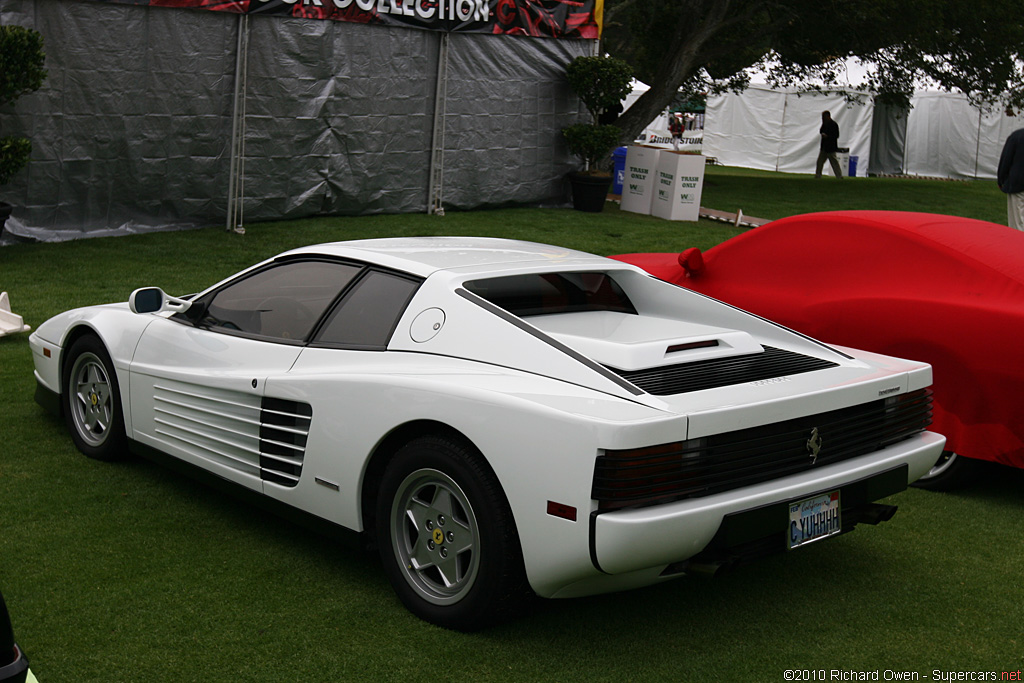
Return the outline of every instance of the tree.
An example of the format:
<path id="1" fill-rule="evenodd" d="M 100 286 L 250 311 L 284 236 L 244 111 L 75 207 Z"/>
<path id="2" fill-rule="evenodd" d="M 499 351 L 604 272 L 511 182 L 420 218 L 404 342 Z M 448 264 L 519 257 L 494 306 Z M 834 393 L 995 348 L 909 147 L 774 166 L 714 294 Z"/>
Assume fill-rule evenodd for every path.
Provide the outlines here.
<path id="1" fill-rule="evenodd" d="M 38 31 L 18 26 L 0 26 L 0 106 L 11 104 L 22 95 L 40 88 L 46 76 L 44 65 L 43 40 Z M 0 137 L 0 185 L 5 184 L 16 173 L 27 164 L 31 150 L 31 143 L 26 137 Z"/>
<path id="2" fill-rule="evenodd" d="M 633 138 L 678 97 L 745 88 L 749 78 L 743 69 L 756 65 L 765 70 L 771 85 L 836 85 L 846 58 L 860 58 L 870 70 L 866 87 L 880 101 L 907 107 L 916 81 L 927 79 L 942 89 L 963 91 L 974 103 L 1024 109 L 1024 23 L 1020 19 L 1020 0 L 824 0 L 606 0 L 603 50 L 632 64 L 637 77 L 652 86 L 618 121 L 625 141 Z"/>
<path id="3" fill-rule="evenodd" d="M 626 62 L 615 58 L 591 56 L 575 58 L 567 67 L 566 76 L 570 86 L 587 108 L 593 123 L 572 125 L 562 130 L 570 150 L 584 161 L 589 172 L 605 173 L 604 166 L 610 162 L 611 151 L 616 147 L 621 133 L 619 128 L 610 124 L 602 124 L 602 117 L 611 111 L 613 117 L 622 110 L 620 103 L 631 92 L 632 70 Z"/>

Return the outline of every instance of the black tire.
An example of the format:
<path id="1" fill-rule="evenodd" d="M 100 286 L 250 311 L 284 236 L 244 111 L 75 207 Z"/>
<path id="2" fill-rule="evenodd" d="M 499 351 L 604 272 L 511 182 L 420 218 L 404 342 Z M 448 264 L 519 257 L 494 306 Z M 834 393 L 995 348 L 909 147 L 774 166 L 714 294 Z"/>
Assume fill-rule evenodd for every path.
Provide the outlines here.
<path id="1" fill-rule="evenodd" d="M 509 504 L 493 472 L 474 449 L 438 435 L 419 438 L 403 446 L 389 463 L 382 478 L 376 508 L 376 535 L 384 570 L 400 600 L 413 614 L 436 625 L 462 631 L 473 631 L 512 617 L 530 597 L 519 541 Z"/>
<path id="2" fill-rule="evenodd" d="M 929 472 L 911 485 L 915 487 L 935 491 L 951 491 L 966 488 L 975 482 L 981 473 L 984 463 L 960 455 L 952 451 L 943 451 L 941 456 Z"/>
<path id="3" fill-rule="evenodd" d="M 62 386 L 63 409 L 66 425 L 77 448 L 88 457 L 104 461 L 120 460 L 127 454 L 127 446 L 118 381 L 112 361 L 102 342 L 95 336 L 89 335 L 80 338 L 71 345 L 63 367 Z"/>

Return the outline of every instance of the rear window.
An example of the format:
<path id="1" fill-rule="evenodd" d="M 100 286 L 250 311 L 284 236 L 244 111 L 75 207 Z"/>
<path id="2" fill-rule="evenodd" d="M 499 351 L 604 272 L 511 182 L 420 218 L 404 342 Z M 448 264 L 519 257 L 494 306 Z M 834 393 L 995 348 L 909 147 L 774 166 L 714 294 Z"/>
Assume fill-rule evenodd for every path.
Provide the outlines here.
<path id="1" fill-rule="evenodd" d="M 466 289 L 495 305 L 519 317 L 589 311 L 607 311 L 636 314 L 636 310 L 625 293 L 609 274 L 601 272 L 564 272 L 531 274 L 477 280 L 465 283 Z"/>

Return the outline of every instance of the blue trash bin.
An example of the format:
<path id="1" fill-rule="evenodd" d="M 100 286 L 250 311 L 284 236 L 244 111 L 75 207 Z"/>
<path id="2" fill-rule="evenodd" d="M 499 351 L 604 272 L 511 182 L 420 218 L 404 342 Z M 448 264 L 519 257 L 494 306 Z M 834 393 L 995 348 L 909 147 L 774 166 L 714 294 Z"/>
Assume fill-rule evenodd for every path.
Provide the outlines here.
<path id="1" fill-rule="evenodd" d="M 614 151 L 612 156 L 613 160 L 613 177 L 612 194 L 618 195 L 622 194 L 624 176 L 625 162 L 627 154 L 627 147 L 623 146 L 618 148 Z"/>
<path id="2" fill-rule="evenodd" d="M 859 157 L 852 154 L 849 158 L 849 177 L 856 177 L 857 173 L 856 174 Z"/>

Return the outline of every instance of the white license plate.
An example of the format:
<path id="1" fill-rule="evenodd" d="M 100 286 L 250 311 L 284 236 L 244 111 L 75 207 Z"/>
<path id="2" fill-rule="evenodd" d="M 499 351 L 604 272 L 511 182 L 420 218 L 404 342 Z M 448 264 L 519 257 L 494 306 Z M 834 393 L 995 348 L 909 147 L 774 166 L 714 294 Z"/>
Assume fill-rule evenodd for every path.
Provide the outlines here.
<path id="1" fill-rule="evenodd" d="M 838 533 L 842 530 L 840 496 L 839 490 L 790 504 L 788 538 L 788 547 L 792 549 Z"/>

